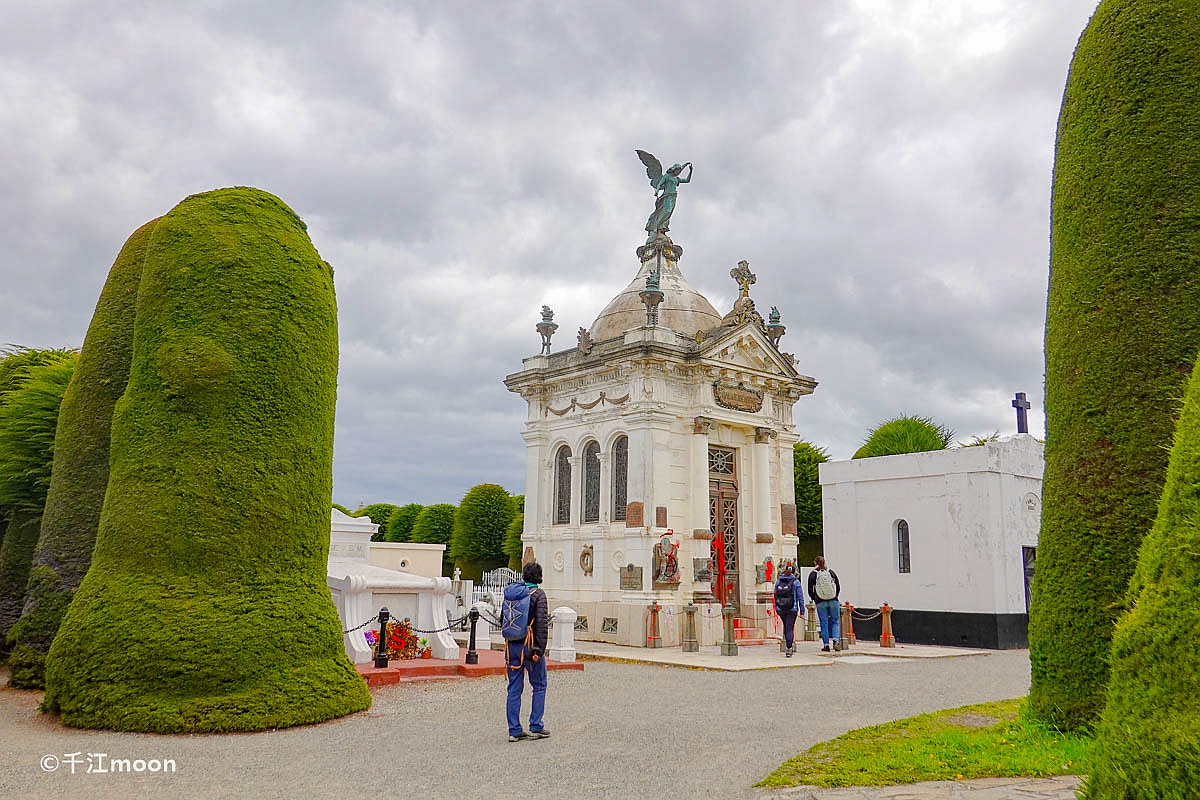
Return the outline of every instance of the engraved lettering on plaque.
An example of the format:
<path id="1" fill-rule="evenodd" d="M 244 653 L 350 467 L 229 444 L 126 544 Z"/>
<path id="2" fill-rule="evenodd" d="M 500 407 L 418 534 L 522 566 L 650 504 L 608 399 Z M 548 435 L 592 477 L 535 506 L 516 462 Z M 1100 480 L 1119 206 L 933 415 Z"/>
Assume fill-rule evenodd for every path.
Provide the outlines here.
<path id="1" fill-rule="evenodd" d="M 663 528 L 667 527 L 667 508 L 663 506 L 657 506 L 655 512 L 655 521 L 656 527 Z"/>
<path id="2" fill-rule="evenodd" d="M 797 522 L 797 512 L 796 505 L 792 504 L 781 504 L 781 522 L 782 528 L 781 533 L 784 535 L 798 535 Z"/>
<path id="3" fill-rule="evenodd" d="M 643 568 L 630 563 L 625 566 L 621 572 L 620 587 L 622 591 L 642 591 L 643 587 Z"/>
<path id="4" fill-rule="evenodd" d="M 628 528 L 644 526 L 643 502 L 634 501 L 627 504 L 626 517 L 626 527 Z"/>

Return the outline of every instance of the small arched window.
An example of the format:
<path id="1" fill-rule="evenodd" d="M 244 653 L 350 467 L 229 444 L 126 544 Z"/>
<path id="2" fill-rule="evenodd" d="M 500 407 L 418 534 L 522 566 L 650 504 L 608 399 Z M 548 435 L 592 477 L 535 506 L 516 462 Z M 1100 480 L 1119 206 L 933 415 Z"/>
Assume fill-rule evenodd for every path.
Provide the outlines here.
<path id="1" fill-rule="evenodd" d="M 571 492 L 571 449 L 564 445 L 557 452 L 555 459 L 555 524 L 566 524 L 570 522 Z"/>
<path id="2" fill-rule="evenodd" d="M 612 481 L 612 519 L 617 522 L 626 520 L 627 498 L 628 440 L 627 436 L 621 436 L 613 443 L 611 463 Z"/>
<path id="3" fill-rule="evenodd" d="M 908 523 L 902 519 L 896 523 L 896 532 L 898 563 L 898 572 L 902 574 L 910 573 L 911 569 L 910 558 L 910 541 L 909 528 Z"/>
<path id="4" fill-rule="evenodd" d="M 597 441 L 591 441 L 585 447 L 583 454 L 584 484 L 581 522 L 595 522 L 599 521 L 600 491 L 600 463 L 599 459 L 600 447 Z"/>

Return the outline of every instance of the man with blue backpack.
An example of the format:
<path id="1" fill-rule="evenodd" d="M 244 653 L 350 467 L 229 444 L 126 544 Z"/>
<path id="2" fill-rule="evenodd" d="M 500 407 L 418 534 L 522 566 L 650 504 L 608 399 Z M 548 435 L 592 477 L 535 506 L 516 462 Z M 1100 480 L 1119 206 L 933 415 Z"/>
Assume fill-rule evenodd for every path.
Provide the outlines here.
<path id="1" fill-rule="evenodd" d="M 548 602 L 545 592 L 537 586 L 543 581 L 542 568 L 537 562 L 530 562 L 522 568 L 522 581 L 515 581 L 505 587 L 501 611 L 501 633 L 506 641 L 505 654 L 506 672 L 508 683 L 506 708 L 510 742 L 546 738 L 551 734 L 543 725 L 547 672 L 545 657 L 548 629 Z M 526 672 L 532 691 L 532 699 L 528 733 L 521 727 L 520 712 Z"/>
<path id="2" fill-rule="evenodd" d="M 794 640 L 794 632 L 797 616 L 804 616 L 803 597 L 800 584 L 795 574 L 795 567 L 793 563 L 787 562 L 774 588 L 774 607 L 783 627 L 786 657 L 791 657 L 795 651 Z"/>

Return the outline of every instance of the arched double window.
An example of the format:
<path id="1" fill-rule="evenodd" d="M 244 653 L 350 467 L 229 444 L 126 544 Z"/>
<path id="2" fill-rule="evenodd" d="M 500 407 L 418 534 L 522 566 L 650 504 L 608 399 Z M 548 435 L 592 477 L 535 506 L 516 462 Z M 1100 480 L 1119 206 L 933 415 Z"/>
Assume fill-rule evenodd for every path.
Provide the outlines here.
<path id="1" fill-rule="evenodd" d="M 571 496 L 571 451 L 568 446 L 564 445 L 559 448 L 555 457 L 555 509 L 554 520 L 555 524 L 568 524 L 570 520 Z"/>
<path id="2" fill-rule="evenodd" d="M 600 463 L 599 459 L 600 445 L 594 439 L 584 447 L 583 456 L 583 470 L 584 480 L 581 522 L 599 522 L 600 496 Z"/>
<path id="3" fill-rule="evenodd" d="M 902 519 L 896 523 L 896 533 L 898 564 L 898 573 L 905 574 L 911 572 L 910 553 L 910 543 L 909 528 L 908 523 Z"/>
<path id="4" fill-rule="evenodd" d="M 617 521 L 624 521 L 626 517 L 627 502 L 628 438 L 622 435 L 614 442 L 610 461 L 612 478 L 612 520 Z"/>

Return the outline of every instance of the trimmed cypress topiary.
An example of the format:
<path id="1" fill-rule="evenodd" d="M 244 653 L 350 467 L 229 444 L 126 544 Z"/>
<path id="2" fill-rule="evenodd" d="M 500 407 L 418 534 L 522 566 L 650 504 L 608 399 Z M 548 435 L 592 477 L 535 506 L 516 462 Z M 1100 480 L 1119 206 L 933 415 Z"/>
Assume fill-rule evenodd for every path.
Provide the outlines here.
<path id="1" fill-rule="evenodd" d="M 1193 0 L 1103 0 L 1081 36 L 1072 61 L 1059 121 L 1052 202 L 1051 258 L 1045 347 L 1047 435 L 1042 521 L 1029 630 L 1032 678 L 1029 707 L 1039 717 L 1068 730 L 1092 725 L 1104 704 L 1113 627 L 1142 539 L 1153 523 L 1163 484 L 1174 417 L 1200 345 L 1200 5 Z"/>
<path id="2" fill-rule="evenodd" d="M 25 381 L 6 395 L 0 410 L 0 505 L 10 509 L 10 526 L 0 547 L 0 651 L 7 652 L 7 635 L 20 617 L 23 609 L 30 568 L 37 542 L 54 456 L 55 432 L 62 398 L 77 360 L 76 353 L 70 353 L 53 362 L 29 369 Z"/>
<path id="3" fill-rule="evenodd" d="M 828 462 L 828 453 L 824 448 L 815 446 L 805 440 L 793 444 L 794 487 L 797 516 L 797 532 L 802 536 L 821 537 L 823 528 L 822 497 L 819 476 L 819 464 Z"/>
<path id="4" fill-rule="evenodd" d="M 385 541 L 388 520 L 398 507 L 394 504 L 384 503 L 374 503 L 361 508 L 352 513 L 353 517 L 367 517 L 379 527 L 376 533 L 372 535 L 371 541 Z"/>
<path id="5" fill-rule="evenodd" d="M 188 197 L 158 222 L 147 250 L 137 304 L 133 351 L 128 383 L 113 415 L 109 482 L 91 567 L 74 597 L 47 658 L 45 707 L 73 726 L 161 732 L 257 730 L 317 722 L 369 707 L 370 694 L 344 652 L 340 625 L 325 580 L 332 482 L 331 466 L 337 362 L 337 321 L 331 270 L 313 248 L 302 221 L 276 197 L 252 188 L 232 188 Z"/>
<path id="6" fill-rule="evenodd" d="M 508 557 L 508 567 L 520 572 L 523 553 L 523 545 L 522 540 L 524 521 L 525 495 L 514 495 L 512 499 L 514 511 L 514 515 L 505 534 L 504 552 Z"/>
<path id="7" fill-rule="evenodd" d="M 73 377 L 63 398 L 55 437 L 53 470 L 21 619 L 11 632 L 10 683 L 23 688 L 44 688 L 44 661 L 71 598 L 90 565 L 108 478 L 110 429 L 114 405 L 124 391 L 129 372 L 137 292 L 147 245 L 157 219 L 142 226 L 129 237 L 113 264 L 95 310 Z"/>
<path id="8" fill-rule="evenodd" d="M 1127 599 L 1133 608 L 1115 625 L 1107 699 L 1089 758 L 1084 798 L 1192 798 L 1200 785 L 1200 653 L 1195 638 L 1200 629 L 1200 523 L 1195 516 L 1200 504 L 1200 370 L 1194 369 L 1170 457 L 1163 495 L 1154 526 L 1143 542 Z"/>
<path id="9" fill-rule="evenodd" d="M 449 576 L 452 570 L 452 562 L 449 556 L 449 545 L 453 530 L 457 508 L 450 504 L 436 504 L 422 508 L 413 525 L 410 540 L 417 543 L 445 544 L 448 548 L 443 553 L 442 574 Z"/>
<path id="10" fill-rule="evenodd" d="M 469 490 L 460 504 L 456 514 L 450 549 L 454 564 L 462 570 L 464 575 L 477 578 L 482 572 L 506 565 L 508 560 L 504 552 L 505 535 L 515 511 L 509 493 L 497 484 L 480 484 Z"/>
<path id="11" fill-rule="evenodd" d="M 398 542 L 417 541 L 410 538 L 413 528 L 417 519 L 424 507 L 420 504 L 410 503 L 395 509 L 389 516 L 386 525 L 385 541 L 392 542 Z"/>

